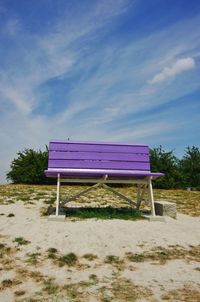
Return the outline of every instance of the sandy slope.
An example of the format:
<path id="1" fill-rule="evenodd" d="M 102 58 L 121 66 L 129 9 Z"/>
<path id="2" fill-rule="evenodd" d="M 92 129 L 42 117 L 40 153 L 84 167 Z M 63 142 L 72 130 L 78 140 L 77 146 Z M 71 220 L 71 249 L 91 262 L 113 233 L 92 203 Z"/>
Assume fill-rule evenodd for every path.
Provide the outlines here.
<path id="1" fill-rule="evenodd" d="M 47 218 L 40 217 L 39 209 L 42 204 L 25 206 L 22 202 L 8 205 L 0 205 L 0 214 L 5 214 L 0 216 L 0 233 L 2 237 L 0 240 L 10 246 L 17 246 L 13 241 L 17 237 L 22 237 L 31 242 L 21 247 L 17 255 L 16 265 L 22 263 L 26 257 L 27 253 L 32 253 L 38 251 L 42 254 L 46 252 L 48 248 L 55 248 L 62 254 L 66 254 L 72 252 L 81 257 L 88 252 L 98 256 L 95 266 L 85 269 L 77 271 L 73 270 L 71 272 L 64 268 L 55 267 L 52 271 L 52 264 L 48 262 L 40 267 L 34 267 L 47 275 L 56 277 L 56 281 L 62 284 L 67 277 L 74 282 L 83 280 L 93 273 L 100 277 L 111 277 L 113 271 L 111 266 L 102 264 L 107 255 L 112 255 L 119 256 L 123 258 L 127 252 L 136 253 L 140 253 L 144 251 L 148 251 L 155 247 L 167 247 L 171 245 L 179 245 L 187 249 L 190 246 L 198 246 L 200 243 L 200 218 L 179 214 L 177 220 L 167 218 L 166 222 L 149 222 L 145 220 L 137 221 L 113 220 L 97 220 L 93 219 L 80 221 L 50 222 Z M 200 284 L 200 272 L 196 268 L 200 266 L 196 261 L 188 262 L 183 259 L 175 259 L 163 265 L 156 265 L 149 261 L 135 264 L 124 268 L 120 274 L 120 278 L 125 278 L 134 281 L 136 284 L 147 287 L 153 290 L 152 300 L 148 297 L 140 299 L 143 301 L 161 301 L 161 292 L 185 286 L 193 286 L 197 289 Z M 0 292 L 0 301 L 14 301 L 13 289 L 6 288 Z M 1 265 L 0 276 L 0 282 L 9 278 L 14 278 L 14 268 L 7 273 Z M 34 290 L 34 285 L 27 284 L 24 289 L 29 291 L 30 286 Z M 57 301 L 76 301 L 61 298 Z M 14 217 L 6 217 L 10 213 L 14 213 Z M 93 301 L 103 301 L 98 299 L 93 296 Z M 17 301 L 23 301 L 19 297 Z"/>

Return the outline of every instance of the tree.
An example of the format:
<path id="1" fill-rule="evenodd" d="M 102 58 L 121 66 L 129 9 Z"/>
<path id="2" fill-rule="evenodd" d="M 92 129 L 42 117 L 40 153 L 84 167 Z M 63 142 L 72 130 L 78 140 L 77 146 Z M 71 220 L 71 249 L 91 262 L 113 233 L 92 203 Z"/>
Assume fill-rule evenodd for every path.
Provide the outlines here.
<path id="1" fill-rule="evenodd" d="M 181 161 L 180 162 L 180 169 L 183 175 L 184 175 L 185 181 L 186 186 L 191 187 L 195 187 L 200 188 L 200 151 L 198 147 L 193 146 L 191 147 L 187 147 L 185 151 L 185 153 Z"/>
<path id="2" fill-rule="evenodd" d="M 154 187 L 157 188 L 163 188 L 167 189 L 172 188 L 177 188 L 183 186 L 183 177 L 180 171 L 179 170 L 179 161 L 177 157 L 173 154 L 173 151 L 166 152 L 166 151 L 162 149 L 162 145 L 161 147 L 151 149 L 150 151 L 151 169 L 152 172 L 162 172 L 166 175 L 165 176 L 159 178 L 154 181 Z"/>
<path id="3" fill-rule="evenodd" d="M 12 161 L 10 165 L 11 169 L 7 174 L 7 179 L 13 181 L 11 182 L 15 183 L 38 184 L 47 183 L 47 179 L 44 174 L 44 170 L 47 169 L 48 159 L 48 150 L 46 146 L 46 150 L 44 152 L 40 151 L 42 150 L 36 151 L 32 149 L 25 149 L 24 151 L 20 152 L 17 153 L 18 156 Z"/>

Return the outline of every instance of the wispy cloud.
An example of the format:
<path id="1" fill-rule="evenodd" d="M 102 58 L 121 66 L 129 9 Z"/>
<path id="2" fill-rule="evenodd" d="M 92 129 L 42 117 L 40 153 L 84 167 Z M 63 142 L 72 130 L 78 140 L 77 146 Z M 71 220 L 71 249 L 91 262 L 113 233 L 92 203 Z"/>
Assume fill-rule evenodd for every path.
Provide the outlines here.
<path id="1" fill-rule="evenodd" d="M 52 31 L 42 35 L 38 34 L 34 35 L 27 32 L 18 19 L 9 19 L 1 31 L 12 41 L 13 45 L 16 49 L 17 57 L 14 52 L 9 54 L 9 61 L 5 67 L 7 68 L 0 73 L 1 82 L 0 87 L 1 99 L 5 102 L 11 102 L 17 109 L 25 114 L 29 114 L 37 105 L 37 96 L 36 94 L 37 88 L 49 80 L 59 77 L 68 73 L 73 65 L 77 63 L 84 53 L 84 48 L 89 38 L 95 38 L 94 34 L 101 29 L 106 29 L 106 24 L 118 15 L 123 13 L 127 9 L 128 1 L 120 1 L 111 1 L 101 1 L 97 6 L 93 5 L 88 9 L 87 13 L 79 15 L 79 11 L 72 17 L 68 14 L 52 26 Z"/>
<path id="2" fill-rule="evenodd" d="M 14 157 L 17 151 L 26 147 L 41 148 L 51 139 L 64 139 L 68 137 L 71 139 L 98 140 L 135 141 L 143 143 L 161 143 L 177 131 L 177 123 L 183 128 L 187 126 L 180 109 L 175 112 L 176 100 L 191 94 L 199 89 L 199 48 L 200 32 L 192 30 L 200 23 L 200 15 L 186 20 L 181 20 L 162 29 L 158 28 L 150 33 L 133 36 L 129 29 L 125 34 L 123 27 L 126 17 L 134 23 L 134 8 L 133 1 L 115 0 L 91 1 L 87 0 L 78 5 L 74 4 L 73 12 L 69 6 L 63 10 L 63 14 L 54 20 L 50 27 L 41 32 L 32 32 L 27 29 L 20 18 L 16 16 L 12 19 L 9 15 L 8 20 L 0 30 L 0 43 L 5 48 L 0 57 L 0 98 L 2 114 L 0 132 L 0 139 L 5 145 L 3 156 L 5 164 L 3 170 L 8 169 L 10 160 Z M 173 101 L 173 109 L 161 114 L 160 108 Z M 192 71 L 194 77 L 187 77 L 187 69 Z M 191 108 L 187 107 L 183 112 L 191 112 Z M 155 85 L 164 82 L 168 85 Z M 13 144 L 13 128 L 15 141 Z M 166 80 L 175 79 L 175 82 Z"/>
<path id="3" fill-rule="evenodd" d="M 195 60 L 192 58 L 184 58 L 176 61 L 173 65 L 169 67 L 165 67 L 162 71 L 154 76 L 152 80 L 149 81 L 150 84 L 156 84 L 164 81 L 169 79 L 170 78 L 174 77 L 179 74 L 185 71 L 195 68 Z"/>

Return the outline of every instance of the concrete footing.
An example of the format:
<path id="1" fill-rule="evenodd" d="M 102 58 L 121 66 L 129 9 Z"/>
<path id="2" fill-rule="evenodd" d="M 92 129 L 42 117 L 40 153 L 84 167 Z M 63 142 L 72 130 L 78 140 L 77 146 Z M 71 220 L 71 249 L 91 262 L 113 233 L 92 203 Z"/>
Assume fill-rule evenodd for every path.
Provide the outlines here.
<path id="1" fill-rule="evenodd" d="M 164 216 L 160 216 L 156 215 L 157 216 L 147 215 L 143 215 L 141 216 L 151 222 L 159 221 L 160 222 L 166 222 L 165 217 Z"/>
<path id="2" fill-rule="evenodd" d="M 177 218 L 176 205 L 176 204 L 171 202 L 165 201 L 155 201 L 155 211 L 156 215 L 164 216 L 168 216 L 175 219 Z"/>
<path id="3" fill-rule="evenodd" d="M 61 214 L 59 215 L 52 215 L 48 216 L 48 221 L 52 221 L 63 222 L 65 221 L 65 215 Z"/>

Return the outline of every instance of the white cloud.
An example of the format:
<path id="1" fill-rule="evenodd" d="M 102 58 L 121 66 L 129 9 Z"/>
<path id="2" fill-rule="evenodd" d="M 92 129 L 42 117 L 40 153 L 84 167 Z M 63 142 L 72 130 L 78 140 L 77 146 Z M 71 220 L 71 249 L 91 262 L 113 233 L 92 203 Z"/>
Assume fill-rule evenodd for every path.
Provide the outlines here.
<path id="1" fill-rule="evenodd" d="M 155 75 L 151 81 L 148 82 L 151 84 L 156 84 L 164 81 L 181 73 L 187 70 L 193 69 L 195 66 L 195 61 L 193 58 L 187 57 L 189 58 L 185 58 L 177 60 L 173 65 L 169 67 L 165 67 L 161 72 Z"/>

